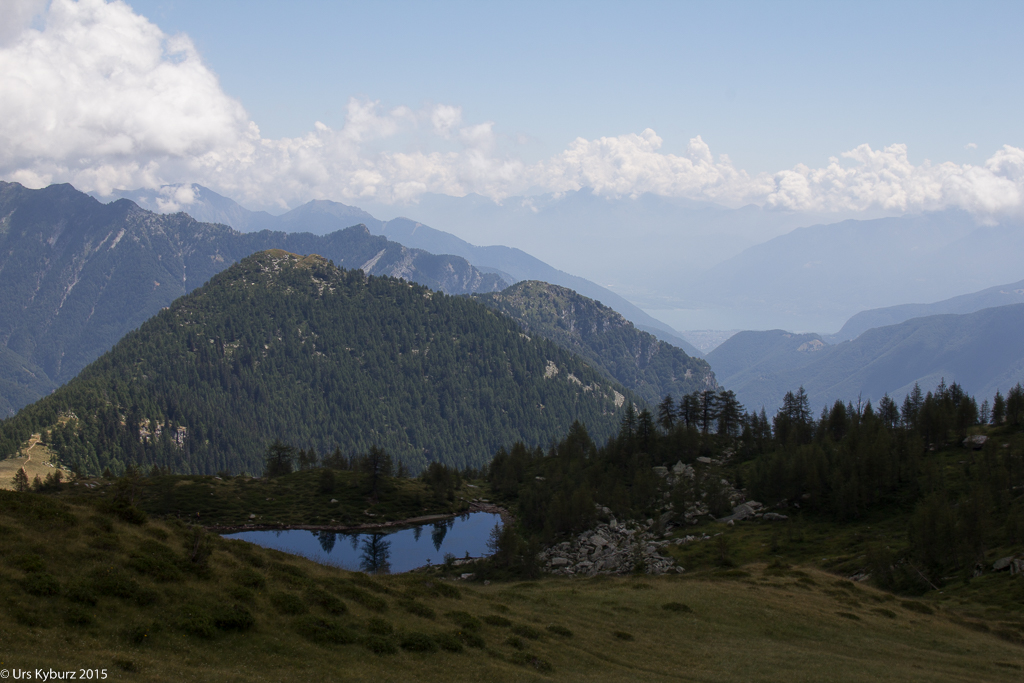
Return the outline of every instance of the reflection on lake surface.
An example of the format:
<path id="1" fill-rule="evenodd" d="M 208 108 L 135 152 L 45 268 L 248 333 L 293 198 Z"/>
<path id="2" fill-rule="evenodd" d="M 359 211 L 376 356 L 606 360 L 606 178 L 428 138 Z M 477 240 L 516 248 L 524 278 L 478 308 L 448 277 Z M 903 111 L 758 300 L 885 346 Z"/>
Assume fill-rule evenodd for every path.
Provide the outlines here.
<path id="1" fill-rule="evenodd" d="M 223 535 L 227 538 L 244 540 L 261 546 L 304 556 L 319 561 L 369 573 L 400 573 L 428 564 L 440 564 L 449 553 L 457 558 L 482 556 L 488 553 L 487 541 L 491 531 L 501 521 L 498 513 L 476 512 L 430 524 L 377 533 L 349 533 L 300 530 L 247 531 Z"/>

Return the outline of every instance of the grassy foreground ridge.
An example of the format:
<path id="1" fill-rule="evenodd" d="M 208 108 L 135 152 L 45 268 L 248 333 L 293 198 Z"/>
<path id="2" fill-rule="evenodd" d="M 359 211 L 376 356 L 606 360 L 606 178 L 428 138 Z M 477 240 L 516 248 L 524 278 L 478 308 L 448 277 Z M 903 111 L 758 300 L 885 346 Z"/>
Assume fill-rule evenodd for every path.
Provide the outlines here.
<path id="1" fill-rule="evenodd" d="M 518 680 L 927 680 L 932 681 L 1019 680 L 1024 667 L 1024 648 L 991 628 L 925 602 L 901 599 L 816 570 L 754 564 L 739 570 L 717 570 L 654 578 L 545 579 L 529 582 L 466 584 L 421 574 L 375 577 L 347 572 L 241 542 L 226 540 L 176 521 L 129 523 L 90 504 L 65 502 L 44 494 L 0 492 L 1 668 L 107 668 L 111 680 Z"/>

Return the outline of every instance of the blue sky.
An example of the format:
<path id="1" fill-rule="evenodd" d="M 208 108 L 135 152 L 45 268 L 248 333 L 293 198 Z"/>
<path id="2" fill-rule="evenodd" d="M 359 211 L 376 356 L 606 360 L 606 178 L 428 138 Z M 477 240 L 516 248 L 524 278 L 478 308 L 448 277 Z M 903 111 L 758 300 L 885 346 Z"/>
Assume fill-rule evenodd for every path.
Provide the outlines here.
<path id="1" fill-rule="evenodd" d="M 532 160 L 556 153 L 576 137 L 594 138 L 653 129 L 672 147 L 682 147 L 695 134 L 749 172 L 771 172 L 801 163 L 819 166 L 829 157 L 867 142 L 875 148 L 906 142 L 912 161 L 978 162 L 1003 144 L 1024 145 L 1021 123 L 1024 3 L 876 2 L 312 2 L 136 0 L 129 4 L 168 33 L 188 33 L 227 91 L 241 101 L 266 137 L 301 136 L 317 120 L 339 128 L 352 95 L 380 101 L 386 107 L 440 102 L 462 107 L 466 121 L 492 120 L 501 134 L 528 139 L 521 153 Z"/>
<path id="2" fill-rule="evenodd" d="M 62 181 L 105 195 L 116 189 L 199 182 L 253 207 L 284 209 L 318 197 L 351 203 L 404 204 L 430 192 L 459 196 L 474 192 L 499 201 L 515 196 L 589 189 L 601 196 L 634 197 L 645 193 L 804 212 L 908 212 L 956 207 L 984 215 L 1021 211 L 1024 206 L 1024 137 L 1021 130 L 1024 3 L 764 2 L 312 2 L 153 0 L 6 0 L 0 14 L 0 177 L 35 187 Z"/>

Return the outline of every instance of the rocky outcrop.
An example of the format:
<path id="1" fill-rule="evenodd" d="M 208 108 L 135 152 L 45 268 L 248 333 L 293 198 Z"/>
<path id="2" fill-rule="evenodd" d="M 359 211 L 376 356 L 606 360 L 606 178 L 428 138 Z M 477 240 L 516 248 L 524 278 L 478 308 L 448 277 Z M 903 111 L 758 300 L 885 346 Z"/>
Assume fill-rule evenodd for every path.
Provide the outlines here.
<path id="1" fill-rule="evenodd" d="M 654 520 L 648 520 L 647 528 L 636 523 L 620 524 L 614 518 L 607 524 L 600 524 L 594 529 L 583 532 L 570 541 L 565 541 L 543 551 L 538 556 L 545 569 L 553 574 L 573 576 L 594 576 L 598 574 L 626 574 L 636 572 L 651 574 L 680 573 L 685 569 L 677 566 L 674 559 L 665 555 L 661 551 L 670 541 L 658 540 L 650 530 Z"/>
<path id="2" fill-rule="evenodd" d="M 1016 575 L 1024 572 L 1024 553 L 1016 556 L 1010 556 L 998 559 L 994 562 L 992 567 L 993 571 L 1010 571 L 1011 575 Z"/>

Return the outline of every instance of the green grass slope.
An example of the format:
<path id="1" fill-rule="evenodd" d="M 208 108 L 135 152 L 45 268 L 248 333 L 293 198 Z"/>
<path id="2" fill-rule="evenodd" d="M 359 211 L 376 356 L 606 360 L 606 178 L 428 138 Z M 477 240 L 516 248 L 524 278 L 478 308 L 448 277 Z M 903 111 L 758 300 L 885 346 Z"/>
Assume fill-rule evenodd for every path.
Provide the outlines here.
<path id="1" fill-rule="evenodd" d="M 627 391 L 600 376 L 583 361 L 544 339 L 526 337 L 514 322 L 465 297 L 451 297 L 397 279 L 378 278 L 334 267 L 324 259 L 271 250 L 249 257 L 151 319 L 64 387 L 0 425 L 0 448 L 10 456 L 34 433 L 49 432 L 48 441 L 65 464 L 96 474 L 108 467 L 117 475 L 126 463 L 163 467 L 178 473 L 261 472 L 265 450 L 272 439 L 325 453 L 340 447 L 347 454 L 379 445 L 416 472 L 431 460 L 458 467 L 483 465 L 500 447 L 518 440 L 543 445 L 579 419 L 603 439 L 613 430 Z"/>
<path id="2" fill-rule="evenodd" d="M 632 390 L 652 406 L 669 394 L 680 396 L 716 386 L 715 377 L 707 363 L 641 330 L 610 308 L 564 287 L 537 281 L 523 281 L 500 292 L 474 295 L 476 299 L 519 322 L 528 334 L 539 335 L 584 358 L 605 375 Z"/>
<path id="3" fill-rule="evenodd" d="M 44 495 L 0 492 L 0 615 L 1 669 L 106 670 L 108 680 L 172 681 L 387 680 L 442 681 L 748 681 L 1018 681 L 1024 668 L 1024 648 L 990 633 L 966 625 L 944 610 L 857 586 L 818 571 L 751 565 L 743 569 L 658 578 L 606 578 L 482 584 L 447 581 L 428 574 L 369 577 L 214 536 L 176 522 L 127 523 L 88 504 L 66 503 Z"/>

